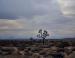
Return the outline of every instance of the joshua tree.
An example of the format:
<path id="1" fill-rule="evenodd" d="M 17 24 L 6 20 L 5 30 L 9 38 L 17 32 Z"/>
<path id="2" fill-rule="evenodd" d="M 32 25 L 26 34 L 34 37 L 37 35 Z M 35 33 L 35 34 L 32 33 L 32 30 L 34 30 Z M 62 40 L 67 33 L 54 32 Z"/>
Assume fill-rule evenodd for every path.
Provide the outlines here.
<path id="1" fill-rule="evenodd" d="M 43 39 L 43 45 L 45 42 L 45 40 L 47 36 L 49 36 L 48 32 L 45 30 L 44 31 L 41 29 L 37 32 L 40 33 L 36 36 Z"/>

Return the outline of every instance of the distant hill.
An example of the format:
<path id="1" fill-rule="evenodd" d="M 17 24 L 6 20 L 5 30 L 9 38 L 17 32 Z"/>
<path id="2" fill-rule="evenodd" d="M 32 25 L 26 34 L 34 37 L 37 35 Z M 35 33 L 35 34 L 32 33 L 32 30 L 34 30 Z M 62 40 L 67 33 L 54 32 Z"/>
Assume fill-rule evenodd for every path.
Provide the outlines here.
<path id="1" fill-rule="evenodd" d="M 75 41 L 75 38 L 65 38 L 62 40 L 69 41 Z"/>

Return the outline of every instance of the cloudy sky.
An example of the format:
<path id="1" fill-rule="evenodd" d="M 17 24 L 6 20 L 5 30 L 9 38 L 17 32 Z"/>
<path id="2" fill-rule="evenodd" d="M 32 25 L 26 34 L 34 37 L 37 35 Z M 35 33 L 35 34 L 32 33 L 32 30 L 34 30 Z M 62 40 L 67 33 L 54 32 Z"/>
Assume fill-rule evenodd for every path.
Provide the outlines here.
<path id="1" fill-rule="evenodd" d="M 48 30 L 49 34 L 50 34 L 50 38 L 58 38 L 71 37 L 75 37 L 75 16 L 74 18 L 75 14 L 75 0 L 0 0 L 0 36 L 3 37 L 7 38 L 8 37 L 13 36 L 14 38 L 17 37 L 34 37 L 36 36 L 39 29 Z"/>

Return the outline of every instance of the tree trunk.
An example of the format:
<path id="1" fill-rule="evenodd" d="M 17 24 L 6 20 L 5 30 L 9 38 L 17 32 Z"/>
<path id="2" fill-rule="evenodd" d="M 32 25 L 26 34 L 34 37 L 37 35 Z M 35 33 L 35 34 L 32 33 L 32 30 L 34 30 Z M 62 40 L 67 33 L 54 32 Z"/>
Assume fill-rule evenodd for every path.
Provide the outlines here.
<path id="1" fill-rule="evenodd" d="M 43 46 L 45 43 L 45 38 L 43 38 Z"/>

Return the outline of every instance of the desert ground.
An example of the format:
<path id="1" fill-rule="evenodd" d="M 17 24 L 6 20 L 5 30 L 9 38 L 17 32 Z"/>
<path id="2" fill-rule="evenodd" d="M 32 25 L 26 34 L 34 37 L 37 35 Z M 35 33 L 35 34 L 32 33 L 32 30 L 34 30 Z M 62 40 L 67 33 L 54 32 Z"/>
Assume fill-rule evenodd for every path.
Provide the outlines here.
<path id="1" fill-rule="evenodd" d="M 59 40 L 55 41 L 57 40 L 45 40 L 45 42 L 43 45 L 42 40 L 20 40 L 22 41 L 14 40 L 15 41 L 11 40 L 1 40 L 0 43 L 0 58 L 75 58 L 75 41 L 71 41 Z"/>

